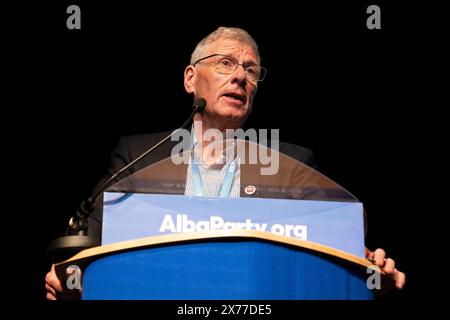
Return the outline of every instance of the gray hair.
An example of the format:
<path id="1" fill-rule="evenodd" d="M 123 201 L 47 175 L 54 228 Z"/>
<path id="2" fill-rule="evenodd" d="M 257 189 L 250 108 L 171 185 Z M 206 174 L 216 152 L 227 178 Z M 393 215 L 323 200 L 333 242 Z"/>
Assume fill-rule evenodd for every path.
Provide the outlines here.
<path id="1" fill-rule="evenodd" d="M 192 64 L 196 61 L 204 57 L 206 54 L 205 52 L 209 44 L 210 44 L 220 39 L 227 39 L 236 40 L 244 43 L 250 46 L 257 56 L 258 60 L 261 60 L 259 53 L 258 47 L 255 41 L 248 32 L 244 30 L 239 28 L 229 27 L 220 27 L 214 31 L 201 40 L 197 45 L 192 54 L 190 63 Z"/>

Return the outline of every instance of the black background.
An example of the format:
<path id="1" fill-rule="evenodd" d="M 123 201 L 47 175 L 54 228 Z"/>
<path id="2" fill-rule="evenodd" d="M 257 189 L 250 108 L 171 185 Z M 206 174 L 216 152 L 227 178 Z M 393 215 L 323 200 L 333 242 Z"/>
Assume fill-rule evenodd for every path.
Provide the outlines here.
<path id="1" fill-rule="evenodd" d="M 442 9 L 430 4 L 334 1 L 274 3 L 240 2 L 141 3 L 126 1 L 56 1 L 22 6 L 10 27 L 12 58 L 4 61 L 14 69 L 10 81 L 15 87 L 10 105 L 11 116 L 3 119 L 15 123 L 8 133 L 14 143 L 8 152 L 12 163 L 16 163 L 18 153 L 21 161 L 14 180 L 19 186 L 10 187 L 18 197 L 15 215 L 27 229 L 14 242 L 27 271 L 24 275 L 27 288 L 22 297 L 40 303 L 45 299 L 44 278 L 49 266 L 44 253 L 48 241 L 63 234 L 68 219 L 104 172 L 109 162 L 109 156 L 120 136 L 172 129 L 181 124 L 190 112 L 191 99 L 183 90 L 183 71 L 197 42 L 220 25 L 246 28 L 259 44 L 263 64 L 268 70 L 268 77 L 260 86 L 248 126 L 258 128 L 279 128 L 282 140 L 313 149 L 320 170 L 356 195 L 364 204 L 369 216 L 369 228 L 366 245 L 372 249 L 382 246 L 397 262 L 398 268 L 407 273 L 406 288 L 387 297 L 390 301 L 433 300 L 438 298 L 435 260 L 439 255 L 438 245 L 442 240 L 438 229 L 447 210 L 440 202 L 448 184 L 443 175 L 443 155 L 447 148 L 448 124 L 443 111 L 448 105 L 440 96 L 449 89 L 440 78 L 444 73 L 444 39 Z M 382 30 L 366 29 L 366 7 L 377 3 L 381 8 Z M 68 30 L 66 9 L 71 3 L 81 6 L 81 30 Z"/>

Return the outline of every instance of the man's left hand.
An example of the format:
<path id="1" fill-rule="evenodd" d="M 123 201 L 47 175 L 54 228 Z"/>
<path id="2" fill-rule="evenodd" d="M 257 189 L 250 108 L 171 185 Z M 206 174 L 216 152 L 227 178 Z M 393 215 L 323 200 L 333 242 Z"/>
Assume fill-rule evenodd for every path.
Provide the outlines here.
<path id="1" fill-rule="evenodd" d="M 386 252 L 382 249 L 379 248 L 374 251 L 373 252 L 366 248 L 365 252 L 366 256 L 369 260 L 373 261 L 373 263 L 381 268 L 385 271 L 386 275 L 394 280 L 396 288 L 402 289 L 405 283 L 405 275 L 403 272 L 399 271 L 395 268 L 395 261 L 390 258 L 386 258 Z"/>

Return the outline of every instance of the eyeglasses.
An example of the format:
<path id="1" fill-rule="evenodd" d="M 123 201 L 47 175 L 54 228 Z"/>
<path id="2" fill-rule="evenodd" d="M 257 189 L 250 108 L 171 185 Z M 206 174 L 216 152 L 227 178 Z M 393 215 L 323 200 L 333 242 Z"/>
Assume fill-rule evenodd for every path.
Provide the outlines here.
<path id="1" fill-rule="evenodd" d="M 267 69 L 261 66 L 257 65 L 245 65 L 241 64 L 233 57 L 221 54 L 214 54 L 207 56 L 197 60 L 197 61 L 192 64 L 194 66 L 198 63 L 204 60 L 214 57 L 219 57 L 215 63 L 215 68 L 216 72 L 224 74 L 230 74 L 236 71 L 240 64 L 244 68 L 247 77 L 249 81 L 254 82 L 263 81 L 267 73 Z"/>

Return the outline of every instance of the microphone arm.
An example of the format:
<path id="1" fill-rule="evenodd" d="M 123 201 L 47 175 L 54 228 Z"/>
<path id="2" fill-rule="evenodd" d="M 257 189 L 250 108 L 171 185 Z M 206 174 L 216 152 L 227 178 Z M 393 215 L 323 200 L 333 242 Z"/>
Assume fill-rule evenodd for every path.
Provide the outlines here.
<path id="1" fill-rule="evenodd" d="M 111 184 L 116 178 L 126 171 L 164 143 L 181 130 L 189 123 L 197 112 L 203 112 L 206 106 L 206 99 L 200 98 L 195 100 L 193 106 L 193 110 L 191 114 L 181 127 L 180 127 L 164 138 L 159 142 L 143 153 L 138 157 L 111 176 L 93 196 L 82 202 L 76 211 L 75 216 L 70 219 L 69 226 L 73 231 L 79 235 L 87 235 L 88 225 L 88 218 L 95 207 L 98 200 L 101 195 Z"/>

